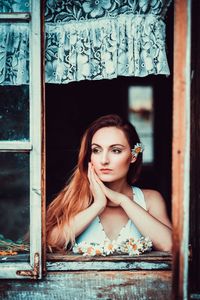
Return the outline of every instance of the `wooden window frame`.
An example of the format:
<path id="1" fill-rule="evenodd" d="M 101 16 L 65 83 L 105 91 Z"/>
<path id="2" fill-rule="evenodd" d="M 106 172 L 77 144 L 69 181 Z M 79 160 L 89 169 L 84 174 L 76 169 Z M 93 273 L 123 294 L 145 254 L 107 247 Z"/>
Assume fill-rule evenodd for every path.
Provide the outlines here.
<path id="1" fill-rule="evenodd" d="M 96 270 L 100 271 L 111 270 L 147 270 L 171 270 L 172 266 L 172 256 L 170 253 L 166 252 L 152 251 L 152 252 L 144 254 L 140 256 L 133 256 L 133 257 L 126 255 L 114 255 L 105 257 L 101 256 L 87 257 L 88 256 L 70 254 L 66 255 L 54 254 L 47 254 L 47 271 L 51 272 L 54 271 L 87 271 Z"/>
<path id="2" fill-rule="evenodd" d="M 173 131 L 172 154 L 172 206 L 173 228 L 173 258 L 172 262 L 173 282 L 173 299 L 187 299 L 188 283 L 188 242 L 189 232 L 188 228 L 189 224 L 189 179 L 190 157 L 189 153 L 190 147 L 190 73 L 191 19 L 191 0 L 175 0 L 174 37 L 174 77 L 173 88 L 174 92 L 173 97 Z M 44 106 L 45 108 L 44 94 L 44 81 L 42 77 L 41 80 L 36 80 L 31 93 L 32 97 L 43 107 L 39 107 L 34 112 L 37 122 L 34 123 L 37 129 L 35 131 L 43 141 L 41 149 L 39 139 L 37 139 L 38 145 L 37 154 L 39 167 L 41 162 L 38 155 L 41 154 L 42 160 L 41 177 L 35 178 L 37 194 L 34 190 L 34 196 L 40 207 L 37 208 L 37 213 L 42 212 L 42 234 L 43 246 L 41 251 L 41 233 L 40 226 L 36 228 L 39 231 L 35 233 L 38 238 L 32 241 L 31 260 L 32 269 L 26 269 L 32 272 L 32 275 L 29 274 L 26 278 L 41 278 L 41 265 L 38 273 L 35 269 L 34 253 L 43 252 L 43 272 L 45 272 L 45 266 L 47 263 L 47 271 L 58 270 L 60 265 L 60 270 L 72 270 L 75 265 L 79 265 L 78 269 L 85 270 L 89 268 L 93 270 L 95 265 L 101 265 L 102 270 L 102 263 L 109 266 L 109 269 L 121 266 L 127 270 L 133 269 L 136 265 L 139 270 L 148 260 L 148 269 L 150 264 L 156 263 L 157 259 L 162 263 L 167 261 L 167 267 L 171 267 L 171 260 L 164 255 L 159 256 L 154 253 L 134 258 L 121 256 L 100 258 L 93 258 L 79 257 L 78 262 L 76 256 L 63 256 L 48 254 L 46 258 L 45 225 L 45 216 L 46 212 L 45 203 L 45 122 Z M 31 53 L 38 58 L 33 62 L 37 64 L 37 69 L 41 69 L 41 64 L 40 57 L 44 57 L 44 51 L 41 56 L 38 50 Z M 35 35 L 35 30 L 40 24 L 39 20 L 34 18 L 34 14 L 32 15 L 33 35 Z M 42 177 L 42 207 L 41 202 L 40 192 L 37 185 L 40 180 Z M 16 146 L 9 144 L 2 146 L 6 150 L 15 150 Z M 13 270 L 9 269 L 9 274 L 16 272 L 16 268 L 12 265 Z M 42 134 L 40 132 L 40 122 L 42 122 L 43 129 Z M 42 121 L 38 116 L 38 112 L 42 112 Z M 29 144 L 25 144 L 29 151 L 32 146 Z M 38 74 L 34 73 L 32 76 L 39 79 Z M 85 264 L 88 264 L 87 268 L 83 269 Z M 22 144 L 20 150 L 24 149 Z M 33 221 L 32 226 L 36 226 Z M 72 262 L 73 266 L 69 268 Z M 6 275 L 5 278 L 10 278 Z"/>
<path id="3" fill-rule="evenodd" d="M 174 10 L 175 14 L 174 19 L 174 72 L 173 93 L 173 130 L 172 153 L 172 200 L 173 238 L 173 276 L 172 291 L 173 299 L 187 299 L 188 295 L 188 263 L 189 251 L 188 247 L 189 239 L 189 224 L 190 180 L 190 98 L 191 76 L 191 60 L 190 56 L 191 48 L 191 0 L 175 0 L 175 5 Z"/>
<path id="4" fill-rule="evenodd" d="M 188 259 L 189 251 L 188 247 L 189 231 L 189 180 L 190 158 L 189 152 L 190 150 L 190 73 L 191 21 L 191 0 L 175 0 L 174 7 L 175 16 L 174 19 L 174 44 L 173 95 L 173 130 L 172 153 L 172 208 L 173 230 L 173 247 L 172 270 L 173 279 L 172 282 L 172 299 L 187 299 L 188 287 Z M 103 269 L 102 262 L 109 263 L 109 269 L 122 262 L 126 264 L 126 269 L 130 264 L 132 269 L 140 269 L 145 263 L 150 261 L 155 263 L 161 259 L 171 267 L 170 255 L 166 256 L 155 252 L 142 257 L 134 258 L 119 256 L 108 258 L 88 258 L 78 257 L 78 263 L 76 256 L 62 256 L 50 254 L 47 255 L 47 271 L 60 270 L 86 270 L 83 264 L 90 263 L 91 270 L 95 270 L 95 264 L 101 264 L 101 270 Z M 74 260 L 76 260 L 78 267 L 74 267 Z M 135 268 L 137 262 L 139 265 Z"/>
<path id="5" fill-rule="evenodd" d="M 30 124 L 29 141 L 0 141 L 0 151 L 7 152 L 28 152 L 30 156 L 30 237 L 30 253 L 22 257 L 18 254 L 16 261 L 12 261 L 8 256 L 7 261 L 0 264 L 0 278 L 13 279 L 11 278 L 22 279 L 38 279 L 42 278 L 42 263 L 41 259 L 42 255 L 42 247 L 41 224 L 42 212 L 41 189 L 41 141 L 42 137 L 41 132 L 41 128 L 42 94 L 42 88 L 43 78 L 41 78 L 42 71 L 41 38 L 41 2 L 37 0 L 31 0 L 31 12 L 21 13 L 0 13 L 0 22 L 21 23 L 26 23 L 30 30 L 29 40 L 30 44 L 29 68 L 30 72 L 29 82 L 30 118 Z"/>

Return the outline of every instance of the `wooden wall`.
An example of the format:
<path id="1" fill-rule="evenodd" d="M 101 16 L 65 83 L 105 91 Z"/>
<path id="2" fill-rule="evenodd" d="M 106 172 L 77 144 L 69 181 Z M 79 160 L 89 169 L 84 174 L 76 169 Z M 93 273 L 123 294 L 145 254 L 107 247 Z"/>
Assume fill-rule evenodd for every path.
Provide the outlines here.
<path id="1" fill-rule="evenodd" d="M 200 4 L 199 0 L 193 0 L 192 3 L 192 49 L 191 58 L 192 62 L 191 71 L 191 177 L 190 184 L 191 188 L 190 193 L 190 240 L 192 252 L 192 260 L 190 264 L 190 291 L 196 293 L 200 293 L 200 54 L 199 56 L 200 50 L 200 19 L 198 14 L 196 13 L 200 11 Z"/>

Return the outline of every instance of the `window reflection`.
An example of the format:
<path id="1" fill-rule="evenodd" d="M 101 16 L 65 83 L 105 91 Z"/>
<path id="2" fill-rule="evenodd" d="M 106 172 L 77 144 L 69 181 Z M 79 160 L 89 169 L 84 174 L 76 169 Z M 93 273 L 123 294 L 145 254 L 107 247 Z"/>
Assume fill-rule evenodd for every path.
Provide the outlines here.
<path id="1" fill-rule="evenodd" d="M 13 87 L 5 86 L 0 86 L 0 98 L 1 99 L 0 104 L 0 140 L 25 140 L 29 139 L 29 88 L 27 84 L 22 86 L 11 86 Z"/>
<path id="2" fill-rule="evenodd" d="M 128 91 L 129 107 L 129 121 L 135 126 L 138 133 L 145 148 L 143 155 L 144 163 L 153 163 L 154 159 L 153 154 L 153 90 L 151 86 L 130 86 Z"/>
<path id="3" fill-rule="evenodd" d="M 27 247 L 20 247 L 24 242 L 24 238 L 29 228 L 29 159 L 29 153 L 8 153 L 0 152 L 0 221 L 0 247 L 1 255 L 3 255 L 5 250 L 13 252 L 16 254 L 27 251 Z"/>

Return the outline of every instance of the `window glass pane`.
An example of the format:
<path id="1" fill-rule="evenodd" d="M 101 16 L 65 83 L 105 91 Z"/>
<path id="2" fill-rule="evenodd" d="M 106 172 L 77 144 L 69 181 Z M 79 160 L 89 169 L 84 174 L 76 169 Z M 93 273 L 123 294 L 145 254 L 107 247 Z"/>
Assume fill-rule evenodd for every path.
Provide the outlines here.
<path id="1" fill-rule="evenodd" d="M 29 153 L 17 153 L 9 152 L 11 153 L 0 152 L 0 221 L 0 250 L 1 256 L 6 254 L 2 252 L 12 250 L 18 254 L 22 254 L 27 253 L 26 249 L 17 247 L 16 243 L 14 246 L 11 242 L 15 243 L 17 242 L 21 245 L 27 244 L 26 248 L 28 248 L 28 242 L 24 243 L 24 238 L 27 234 L 29 229 L 29 222 L 30 218 L 29 213 Z"/>
<path id="2" fill-rule="evenodd" d="M 143 154 L 144 163 L 152 163 L 154 159 L 153 156 L 153 90 L 151 86 L 130 86 L 129 89 L 129 120 L 135 127 L 140 137 L 142 143 L 144 144 L 145 150 Z"/>
<path id="3" fill-rule="evenodd" d="M 1 98 L 0 105 L 0 140 L 25 140 L 29 139 L 29 88 L 26 84 L 22 86 L 0 86 L 0 100 Z"/>
<path id="4" fill-rule="evenodd" d="M 0 0 L 0 12 L 8 13 L 13 12 L 29 12 L 30 10 L 30 1 L 28 0 Z"/>
<path id="5" fill-rule="evenodd" d="M 29 24 L 17 23 L 9 23 L 0 23 L 0 85 L 17 85 L 28 84 L 29 80 L 29 36 L 30 28 Z"/>

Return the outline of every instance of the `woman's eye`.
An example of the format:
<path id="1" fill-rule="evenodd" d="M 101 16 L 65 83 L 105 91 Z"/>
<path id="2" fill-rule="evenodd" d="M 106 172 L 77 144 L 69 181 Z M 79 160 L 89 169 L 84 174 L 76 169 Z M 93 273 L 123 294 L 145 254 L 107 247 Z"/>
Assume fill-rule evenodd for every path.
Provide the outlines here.
<path id="1" fill-rule="evenodd" d="M 113 149 L 112 151 L 116 154 L 119 154 L 123 151 L 120 149 Z"/>
<path id="2" fill-rule="evenodd" d="M 93 151 L 91 152 L 95 154 L 100 152 L 100 149 L 96 148 L 94 148 L 90 151 Z"/>

